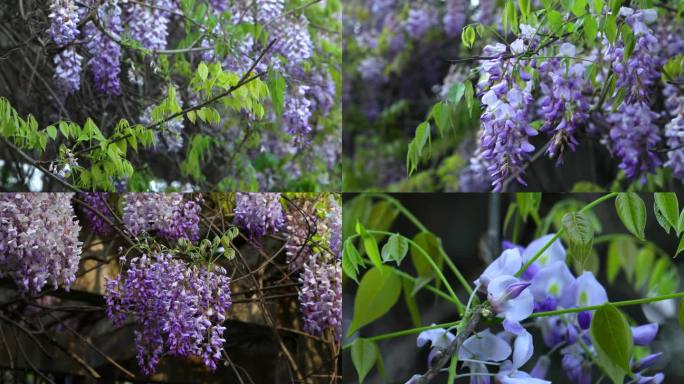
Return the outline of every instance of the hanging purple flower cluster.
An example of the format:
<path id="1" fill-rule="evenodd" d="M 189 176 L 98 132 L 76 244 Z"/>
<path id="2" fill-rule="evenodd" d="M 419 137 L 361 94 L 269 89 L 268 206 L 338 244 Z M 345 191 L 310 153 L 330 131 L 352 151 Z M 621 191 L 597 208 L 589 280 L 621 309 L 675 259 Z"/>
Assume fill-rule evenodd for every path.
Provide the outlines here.
<path id="1" fill-rule="evenodd" d="M 454 38 L 460 36 L 462 30 L 466 23 L 468 13 L 469 1 L 467 0 L 446 0 L 446 11 L 443 20 L 444 26 L 444 30 L 447 36 Z"/>
<path id="2" fill-rule="evenodd" d="M 110 224 L 101 217 L 101 215 L 112 220 L 113 222 L 113 215 L 110 209 L 109 201 L 110 197 L 109 193 L 101 192 L 89 192 L 80 194 L 79 197 L 91 207 L 83 207 L 82 210 L 91 229 L 100 236 L 107 236 L 111 234 L 113 230 Z M 92 211 L 93 209 L 100 213 L 100 215 Z"/>
<path id="3" fill-rule="evenodd" d="M 51 4 L 51 12 L 49 16 L 51 20 L 51 25 L 47 32 L 55 44 L 62 49 L 54 56 L 53 61 L 55 68 L 55 73 L 54 77 L 57 87 L 62 94 L 66 96 L 80 89 L 80 74 L 82 62 L 82 57 L 76 52 L 75 47 L 68 47 L 68 45 L 76 39 L 79 33 L 78 27 L 78 23 L 80 19 L 76 6 L 72 0 L 53 0 Z"/>
<path id="4" fill-rule="evenodd" d="M 257 16 L 257 21 L 262 24 L 267 24 L 272 20 L 281 16 L 285 7 L 284 0 L 256 0 Z"/>
<path id="5" fill-rule="evenodd" d="M 283 128 L 288 134 L 292 135 L 297 143 L 302 143 L 306 142 L 308 135 L 312 130 L 309 120 L 311 116 L 311 101 L 306 96 L 309 87 L 305 85 L 293 86 L 293 88 L 286 96 L 282 120 Z"/>
<path id="6" fill-rule="evenodd" d="M 279 232 L 284 225 L 285 219 L 283 208 L 280 199 L 280 193 L 236 193 L 235 219 L 235 223 L 239 226 L 247 229 L 251 236 L 257 238 L 261 237 L 269 233 L 271 234 Z"/>
<path id="7" fill-rule="evenodd" d="M 492 185 L 490 173 L 489 172 L 490 162 L 485 158 L 481 148 L 478 148 L 469 160 L 467 165 L 461 170 L 459 177 L 459 190 L 462 192 L 486 192 L 490 190 Z"/>
<path id="8" fill-rule="evenodd" d="M 437 19 L 437 11 L 432 6 L 425 3 L 419 3 L 418 5 L 414 6 L 409 9 L 408 16 L 405 22 L 405 28 L 409 37 L 414 40 L 419 40 L 426 34 L 429 29 L 435 26 L 435 22 Z"/>
<path id="9" fill-rule="evenodd" d="M 574 61 L 576 52 L 575 46 L 569 43 L 563 43 L 560 47 L 560 57 L 555 57 L 541 62 L 537 68 L 542 78 L 540 82 L 541 97 L 539 101 L 540 110 L 543 120 L 541 131 L 552 135 L 551 142 L 546 152 L 550 157 L 558 157 L 558 164 L 562 163 L 562 156 L 566 147 L 574 151 L 578 143 L 575 137 L 576 132 L 579 127 L 585 124 L 589 117 L 590 101 L 587 95 L 591 95 L 591 83 L 585 79 L 586 63 L 582 61 L 578 62 Z"/>
<path id="10" fill-rule="evenodd" d="M 619 106 L 617 111 L 608 115 L 606 121 L 612 125 L 609 134 L 610 146 L 615 154 L 620 160 L 619 166 L 625 173 L 628 178 L 633 179 L 640 178 L 644 183 L 646 174 L 654 172 L 657 167 L 661 165 L 661 161 L 655 152 L 656 146 L 661 140 L 658 127 L 655 123 L 658 116 L 646 103 L 638 101 L 634 103 L 624 103 Z"/>
<path id="11" fill-rule="evenodd" d="M 315 207 L 312 201 L 302 199 L 296 201 L 297 206 L 289 209 L 286 215 L 286 224 L 287 236 L 286 251 L 288 267 L 291 272 L 300 271 L 305 263 L 313 255 L 310 242 L 315 234 L 324 232 L 319 232 L 319 226 L 323 227 L 324 223 L 317 217 Z"/>
<path id="12" fill-rule="evenodd" d="M 175 242 L 182 238 L 195 243 L 199 238 L 200 207 L 201 197 L 185 199 L 182 193 L 166 193 L 162 194 L 148 193 L 124 193 L 123 221 L 126 228 L 132 235 L 136 236 L 146 233 L 152 233 L 171 242 Z"/>
<path id="13" fill-rule="evenodd" d="M 529 318 L 531 313 L 600 305 L 608 301 L 606 290 L 597 280 L 592 272 L 586 271 L 576 278 L 567 266 L 565 249 L 558 240 L 554 241 L 526 271 L 520 279 L 514 275 L 552 239 L 554 235 L 550 234 L 531 242 L 526 248 L 514 247 L 505 250 L 500 257 L 493 261 L 475 282 L 479 291 L 486 294 L 493 316 L 503 320 L 501 332 L 495 333 L 489 328 L 479 332 L 465 340 L 459 349 L 458 358 L 470 372 L 471 383 L 485 383 L 494 375 L 497 382 L 506 383 L 548 384 L 545 379 L 549 366 L 548 356 L 541 356 L 530 373 L 519 370 L 533 357 L 534 344 L 532 335 L 527 328 L 540 328 L 544 345 L 561 354 L 563 369 L 572 383 L 592 383 L 592 367 L 596 358 L 589 333 L 594 311 L 585 311 L 554 316 L 539 317 L 523 327 L 521 322 Z M 420 333 L 417 340 L 418 348 L 431 342 L 431 352 L 428 359 L 431 360 L 446 348 L 456 337 L 446 329 L 433 329 Z M 633 380 L 640 383 L 661 383 L 665 377 L 660 373 L 650 376 L 646 373 L 662 353 L 655 353 L 638 360 L 632 360 L 631 367 L 635 374 Z M 657 323 L 631 327 L 634 345 L 647 346 L 655 339 L 658 329 Z M 490 366 L 500 366 L 497 374 L 489 374 Z M 418 376 L 414 376 L 407 383 L 414 383 Z"/>
<path id="14" fill-rule="evenodd" d="M 491 163 L 489 169 L 495 191 L 501 191 L 507 178 L 514 178 L 524 185 L 524 164 L 529 158 L 529 153 L 535 149 L 529 142 L 529 137 L 535 136 L 539 133 L 529 125 L 528 108 L 533 99 L 531 94 L 532 78 L 522 67 L 517 74 L 510 68 L 525 65 L 514 57 L 509 56 L 523 53 L 533 41 L 524 36 L 511 43 L 511 52 L 506 52 L 506 46 L 502 44 L 488 45 L 484 47 L 484 55 L 492 58 L 479 64 L 484 78 L 478 83 L 478 91 L 485 109 L 480 118 L 482 127 L 481 144 L 483 157 Z M 534 36 L 532 31 L 528 36 Z"/>
<path id="15" fill-rule="evenodd" d="M 66 290 L 75 280 L 78 269 L 82 243 L 78 239 L 80 228 L 75 216 L 71 201 L 73 194 L 67 193 L 2 193 L 0 197 L 0 224 L 3 229 L 0 233 L 0 277 L 9 277 L 15 282 L 21 292 L 32 294 L 37 294 L 48 284 L 56 289 L 61 284 Z"/>
<path id="16" fill-rule="evenodd" d="M 684 181 L 684 92 L 680 91 L 676 86 L 669 84 L 664 87 L 663 93 L 666 98 L 665 102 L 665 106 L 672 119 L 665 125 L 665 134 L 669 150 L 667 154 L 668 159 L 665 165 L 672 169 L 673 176 Z"/>
<path id="17" fill-rule="evenodd" d="M 171 0 L 154 0 L 145 5 L 134 3 L 130 4 L 126 9 L 124 20 L 125 20 L 131 37 L 140 42 L 143 47 L 152 50 L 161 50 L 166 48 L 168 37 L 168 27 L 172 13 L 178 10 L 176 3 Z"/>
<path id="18" fill-rule="evenodd" d="M 158 253 L 151 256 L 143 255 L 132 259 L 125 272 L 106 283 L 107 316 L 118 326 L 122 325 L 129 314 L 136 319 L 135 339 L 138 363 L 144 373 L 150 375 L 154 373 L 161 357 L 165 354 L 184 357 L 200 357 L 205 365 L 212 370 L 216 369 L 225 342 L 224 333 L 226 328 L 222 325 L 226 318 L 225 314 L 232 306 L 230 280 L 225 270 L 219 266 L 209 267 L 189 264 L 164 253 Z M 125 257 L 121 257 L 121 264 L 126 262 Z"/>
<path id="19" fill-rule="evenodd" d="M 330 249 L 336 256 L 337 260 L 341 260 L 342 256 L 342 208 L 335 197 L 332 194 L 329 198 L 329 202 L 330 206 L 327 218 L 327 226 L 330 232 Z"/>
<path id="20" fill-rule="evenodd" d="M 272 26 L 272 31 L 273 37 L 278 39 L 274 47 L 274 51 L 286 57 L 289 68 L 295 68 L 313 56 L 313 43 L 308 29 L 309 25 L 308 19 L 303 15 L 298 18 L 288 17 Z"/>
<path id="21" fill-rule="evenodd" d="M 114 96 L 118 96 L 121 92 L 119 75 L 121 70 L 121 46 L 104 33 L 92 22 L 87 22 L 85 29 L 85 34 L 89 39 L 86 44 L 87 49 L 93 57 L 89 63 L 93 76 L 95 87 L 99 92 Z M 116 2 L 108 1 L 99 7 L 97 13 L 98 22 L 101 23 L 101 27 L 107 30 L 110 35 L 119 40 L 123 32 L 123 28 L 121 16 L 121 9 Z"/>
<path id="22" fill-rule="evenodd" d="M 314 254 L 303 266 L 299 279 L 301 286 L 299 294 L 300 309 L 304 323 L 303 330 L 312 335 L 319 336 L 323 334 L 326 329 L 331 329 L 336 339 L 340 341 L 341 335 L 342 321 L 342 269 L 340 260 L 333 260 Z"/>

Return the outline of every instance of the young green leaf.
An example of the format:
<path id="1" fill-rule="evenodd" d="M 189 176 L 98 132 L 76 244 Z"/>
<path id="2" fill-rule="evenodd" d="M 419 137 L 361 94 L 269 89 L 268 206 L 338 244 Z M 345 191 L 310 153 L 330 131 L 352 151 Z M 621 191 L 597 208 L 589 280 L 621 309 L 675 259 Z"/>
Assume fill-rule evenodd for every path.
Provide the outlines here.
<path id="1" fill-rule="evenodd" d="M 418 328 L 421 324 L 421 318 L 420 314 L 414 293 L 414 282 L 408 279 L 402 279 L 403 294 L 407 308 L 410 314 L 413 326 Z"/>
<path id="2" fill-rule="evenodd" d="M 618 194 L 615 203 L 617 213 L 626 228 L 639 239 L 644 241 L 645 239 L 646 211 L 645 204 L 639 195 L 633 192 L 627 192 Z"/>
<path id="3" fill-rule="evenodd" d="M 346 275 L 358 283 L 358 279 L 357 278 L 359 270 L 359 265 L 362 265 L 362 259 L 360 255 L 353 242 L 349 241 L 346 241 L 343 249 L 342 268 Z"/>
<path id="4" fill-rule="evenodd" d="M 407 239 L 399 234 L 393 234 L 388 240 L 386 244 L 383 246 L 381 254 L 382 256 L 382 260 L 386 262 L 391 260 L 395 261 L 397 265 L 400 265 L 402 261 L 405 257 L 408 251 L 408 243 Z"/>
<path id="5" fill-rule="evenodd" d="M 393 268 L 385 266 L 371 268 L 362 278 L 357 291 L 354 304 L 354 315 L 347 335 L 350 336 L 360 328 L 378 319 L 390 310 L 398 300 L 402 290 L 400 277 L 395 273 Z"/>
<path id="6" fill-rule="evenodd" d="M 594 230 L 592 224 L 584 212 L 567 212 L 562 219 L 562 225 L 565 232 L 565 236 L 569 243 L 569 252 L 579 267 L 584 267 L 585 263 L 591 254 L 592 245 L 594 236 Z"/>
<path id="7" fill-rule="evenodd" d="M 380 353 L 378 346 L 374 341 L 361 338 L 357 338 L 351 345 L 351 356 L 353 364 L 357 372 L 359 379 L 359 383 L 363 383 L 364 379 L 376 363 L 377 358 Z"/>
<path id="8" fill-rule="evenodd" d="M 667 227 L 660 223 L 668 232 L 670 228 L 677 228 L 679 216 L 679 209 L 677 195 L 674 193 L 654 193 L 654 210 L 657 216 L 659 212 L 668 224 Z"/>
<path id="9" fill-rule="evenodd" d="M 524 221 L 526 221 L 528 216 L 532 213 L 537 213 L 542 197 L 541 193 L 527 192 L 520 192 L 515 195 L 518 206 L 520 210 L 520 214 Z"/>
<path id="10" fill-rule="evenodd" d="M 590 333 L 592 343 L 596 350 L 597 354 L 597 361 L 599 365 L 606 374 L 616 384 L 622 384 L 624 378 L 627 374 L 631 375 L 630 360 L 633 347 L 633 342 L 631 330 L 626 319 L 618 309 L 610 303 L 606 303 L 596 311 L 591 322 Z"/>
<path id="11" fill-rule="evenodd" d="M 444 262 L 442 257 L 441 240 L 433 234 L 429 232 L 422 232 L 413 237 L 413 242 L 425 251 L 440 269 Z M 436 277 L 436 274 L 430 262 L 426 259 L 425 255 L 418 250 L 413 244 L 411 247 L 411 259 L 419 277 Z"/>

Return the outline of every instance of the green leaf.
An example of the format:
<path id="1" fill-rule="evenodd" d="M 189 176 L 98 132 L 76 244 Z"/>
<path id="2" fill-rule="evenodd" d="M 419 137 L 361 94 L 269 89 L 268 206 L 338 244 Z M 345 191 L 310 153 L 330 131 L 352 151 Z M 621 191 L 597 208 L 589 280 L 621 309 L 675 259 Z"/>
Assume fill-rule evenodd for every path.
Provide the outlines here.
<path id="1" fill-rule="evenodd" d="M 413 242 L 423 249 L 441 270 L 441 268 L 444 262 L 441 247 L 441 240 L 430 232 L 422 232 L 413 237 Z M 411 259 L 416 270 L 418 276 L 434 278 L 436 274 L 431 264 L 421 252 L 413 245 L 411 245 Z"/>
<path id="2" fill-rule="evenodd" d="M 354 315 L 347 335 L 350 336 L 362 327 L 376 320 L 388 312 L 395 304 L 399 298 L 402 289 L 400 277 L 395 273 L 393 268 L 385 266 L 371 268 L 363 277 L 359 285 L 356 295 L 354 305 Z"/>
<path id="3" fill-rule="evenodd" d="M 472 116 L 474 100 L 474 90 L 471 82 L 469 80 L 466 84 L 465 94 L 466 104 L 468 110 L 469 116 Z"/>
<path id="4" fill-rule="evenodd" d="M 421 324 L 421 319 L 420 312 L 418 308 L 414 293 L 414 282 L 408 279 L 403 279 L 402 282 L 403 293 L 406 305 L 409 312 L 411 316 L 412 323 L 414 327 L 419 327 Z"/>
<path id="5" fill-rule="evenodd" d="M 475 41 L 476 35 L 474 28 L 470 25 L 469 25 L 464 28 L 461 36 L 463 44 L 468 48 L 472 48 L 473 45 Z"/>
<path id="6" fill-rule="evenodd" d="M 406 238 L 398 234 L 393 234 L 388 240 L 386 244 L 382 247 L 382 260 L 386 262 L 391 260 L 395 261 L 397 265 L 400 265 L 402 261 L 405 257 L 408 251 L 408 242 Z"/>
<path id="7" fill-rule="evenodd" d="M 520 210 L 520 214 L 524 221 L 526 221 L 528 216 L 532 213 L 536 214 L 540 205 L 542 196 L 541 193 L 535 192 L 520 192 L 515 194 L 517 204 Z"/>
<path id="8" fill-rule="evenodd" d="M 557 35 L 560 35 L 561 33 L 563 21 L 563 18 L 559 11 L 553 10 L 552 10 L 547 13 L 549 24 L 551 31 Z"/>
<path id="9" fill-rule="evenodd" d="M 593 45 L 597 36 L 598 28 L 596 20 L 592 14 L 585 14 L 583 24 L 584 35 L 586 40 L 589 45 Z"/>
<path id="10" fill-rule="evenodd" d="M 680 253 L 684 250 L 684 237 L 681 238 L 674 256 L 672 256 L 676 258 L 679 254 Z"/>
<path id="11" fill-rule="evenodd" d="M 615 384 L 622 384 L 626 373 L 631 375 L 630 360 L 633 347 L 632 332 L 626 319 L 618 309 L 610 303 L 606 303 L 596 311 L 591 322 L 590 332 L 592 343 L 596 350 L 597 354 L 597 361 L 599 365 L 606 374 Z"/>
<path id="12" fill-rule="evenodd" d="M 358 279 L 357 278 L 359 270 L 359 267 L 362 263 L 362 259 L 360 255 L 353 242 L 349 241 L 345 241 L 344 249 L 343 250 L 342 266 L 344 273 L 358 283 Z"/>
<path id="13" fill-rule="evenodd" d="M 524 20 L 526 20 L 530 13 L 530 8 L 531 1 L 529 0 L 518 0 L 520 10 Z"/>
<path id="14" fill-rule="evenodd" d="M 640 250 L 636 257 L 635 269 L 635 285 L 639 290 L 647 281 L 649 276 L 652 270 L 653 264 L 655 257 L 654 251 L 649 247 L 645 247 Z"/>
<path id="15" fill-rule="evenodd" d="M 376 267 L 382 266 L 382 261 L 376 238 L 372 235 L 368 234 L 366 230 L 360 222 L 357 222 L 357 232 L 361 237 L 364 249 L 370 260 Z"/>
<path id="16" fill-rule="evenodd" d="M 592 245 L 594 236 L 594 229 L 588 217 L 582 212 L 569 212 L 564 215 L 562 219 L 562 225 L 565 232 L 565 236 L 569 243 L 569 252 L 579 267 L 583 268 L 585 263 L 591 254 Z"/>
<path id="17" fill-rule="evenodd" d="M 373 341 L 362 338 L 357 338 L 351 345 L 351 356 L 353 364 L 357 372 L 359 379 L 359 383 L 363 383 L 365 378 L 375 364 L 380 352 L 377 344 Z"/>
<path id="18" fill-rule="evenodd" d="M 634 34 L 628 24 L 624 23 L 620 26 L 620 30 L 623 41 L 624 48 L 623 53 L 623 57 L 626 62 L 631 56 L 634 50 L 636 41 Z"/>
<path id="19" fill-rule="evenodd" d="M 574 15 L 578 17 L 578 18 L 583 16 L 586 12 L 587 0 L 575 0 L 575 1 L 572 7 L 572 11 Z"/>
<path id="20" fill-rule="evenodd" d="M 200 77 L 202 81 L 206 81 L 208 77 L 208 69 L 207 65 L 203 62 L 201 63 L 200 63 L 198 67 L 197 72 Z"/>
<path id="21" fill-rule="evenodd" d="M 616 210 L 621 220 L 627 229 L 639 239 L 645 241 L 646 209 L 643 200 L 635 192 L 628 192 L 626 193 L 620 193 L 617 197 L 615 201 Z"/>
<path id="22" fill-rule="evenodd" d="M 678 306 L 677 315 L 678 323 L 680 327 L 681 330 L 684 331 L 684 300 L 680 300 Z"/>
<path id="23" fill-rule="evenodd" d="M 605 32 L 606 36 L 611 43 L 615 43 L 615 41 L 617 36 L 617 32 L 616 15 L 612 14 L 605 17 Z"/>
<path id="24" fill-rule="evenodd" d="M 57 129 L 56 127 L 51 125 L 46 128 L 47 135 L 53 140 L 55 140 L 57 135 Z"/>
<path id="25" fill-rule="evenodd" d="M 659 220 L 660 225 L 669 233 L 670 228 L 678 228 L 679 209 L 677 195 L 674 193 L 654 193 L 654 210 L 658 219 L 658 213 L 660 213 L 665 220 L 668 226 L 664 226 Z"/>
<path id="26" fill-rule="evenodd" d="M 456 84 L 455 84 L 449 89 L 448 94 L 448 100 L 452 103 L 456 105 L 460 102 L 464 95 L 466 86 L 462 83 L 458 83 Z"/>
<path id="27" fill-rule="evenodd" d="M 269 83 L 269 90 L 271 95 L 271 99 L 275 115 L 277 116 L 281 116 L 283 112 L 284 106 L 284 99 L 285 81 L 283 77 L 277 73 L 273 73 L 272 79 Z"/>

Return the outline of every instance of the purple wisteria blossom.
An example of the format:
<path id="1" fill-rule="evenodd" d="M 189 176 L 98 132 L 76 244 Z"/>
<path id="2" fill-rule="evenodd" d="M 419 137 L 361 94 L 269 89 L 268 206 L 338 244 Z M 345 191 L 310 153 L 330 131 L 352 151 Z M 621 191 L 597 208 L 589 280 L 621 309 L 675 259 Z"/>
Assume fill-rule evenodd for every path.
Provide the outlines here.
<path id="1" fill-rule="evenodd" d="M 80 194 L 79 197 L 90 207 L 83 207 L 82 210 L 92 230 L 100 236 L 108 236 L 113 232 L 113 228 L 111 226 L 102 216 L 113 221 L 114 217 L 110 209 L 109 197 L 110 197 L 109 193 L 101 192 L 89 192 Z M 95 213 L 93 210 L 97 211 L 99 214 Z"/>
<path id="2" fill-rule="evenodd" d="M 199 214 L 201 209 L 199 197 L 185 200 L 182 193 L 166 193 L 162 194 L 148 193 L 124 193 L 123 221 L 127 229 L 132 235 L 137 236 L 147 233 L 154 234 L 171 242 L 175 242 L 182 238 L 195 243 L 199 238 Z"/>
<path id="3" fill-rule="evenodd" d="M 279 193 L 237 193 L 236 197 L 235 216 L 235 223 L 240 226 L 248 230 L 251 236 L 258 238 L 270 233 L 271 234 L 279 232 L 284 225 L 285 221 L 285 216 L 281 202 Z"/>
<path id="4" fill-rule="evenodd" d="M 85 35 L 89 37 L 86 46 L 92 57 L 88 64 L 92 72 L 96 90 L 100 92 L 113 96 L 119 95 L 121 91 L 120 79 L 121 63 L 121 46 L 95 26 L 92 22 L 88 22 L 85 27 Z M 101 27 L 107 30 L 110 35 L 119 40 L 123 31 L 120 7 L 114 2 L 106 2 L 98 8 L 98 20 L 101 24 Z"/>
<path id="5" fill-rule="evenodd" d="M 586 123 L 589 117 L 591 84 L 584 76 L 587 66 L 587 62 L 574 60 L 576 47 L 569 43 L 565 43 L 560 46 L 560 56 L 568 59 L 556 57 L 541 62 L 537 67 L 541 77 L 540 88 L 542 96 L 539 101 L 540 111 L 544 121 L 540 131 L 551 134 L 551 143 L 546 151 L 549 156 L 558 158 L 558 164 L 562 163 L 562 156 L 566 148 L 574 151 L 578 143 L 575 136 L 577 129 Z"/>
<path id="6" fill-rule="evenodd" d="M 7 277 L 13 280 L 22 293 L 38 294 L 47 284 L 56 289 L 61 284 L 66 290 L 76 280 L 82 245 L 78 238 L 81 227 L 76 219 L 71 202 L 72 193 L 1 193 L 0 198 L 0 224 L 3 229 L 0 233 L 0 277 Z"/>
<path id="7" fill-rule="evenodd" d="M 49 15 L 51 22 L 48 33 L 55 44 L 59 47 L 63 47 L 75 40 L 79 33 L 78 26 L 80 19 L 76 6 L 73 0 L 52 0 L 50 7 L 51 11 Z"/>
<path id="8" fill-rule="evenodd" d="M 480 138 L 482 152 L 485 159 L 490 162 L 489 170 L 492 180 L 494 191 L 501 191 L 507 179 L 512 178 L 523 184 L 524 163 L 529 159 L 529 153 L 535 149 L 529 142 L 529 137 L 535 136 L 539 133 L 529 125 L 527 109 L 533 99 L 531 93 L 531 75 L 522 68 L 517 74 L 509 69 L 515 66 L 517 59 L 513 58 L 506 58 L 506 46 L 502 44 L 486 45 L 484 49 L 484 55 L 493 58 L 483 61 L 480 66 L 483 77 L 478 84 L 478 91 L 485 109 L 481 116 L 482 134 Z M 532 41 L 525 39 L 518 39 L 511 44 L 512 54 L 518 54 L 524 52 Z"/>
<path id="9" fill-rule="evenodd" d="M 68 95 L 80 90 L 80 83 L 81 79 L 80 74 L 82 67 L 82 63 L 83 57 L 77 53 L 76 49 L 72 47 L 69 47 L 58 53 L 54 56 L 53 61 L 55 68 L 55 73 L 54 78 L 56 86 L 62 95 Z"/>
<path id="10" fill-rule="evenodd" d="M 309 87 L 305 85 L 294 86 L 294 89 L 286 95 L 283 116 L 283 130 L 294 137 L 295 142 L 300 143 L 305 143 L 308 135 L 312 130 L 309 120 L 311 117 L 311 102 L 306 96 Z"/>
<path id="11" fill-rule="evenodd" d="M 152 50 L 161 50 L 167 48 L 168 36 L 168 26 L 173 12 L 179 10 L 175 2 L 171 0 L 153 0 L 150 5 L 146 5 L 135 3 L 129 4 L 126 8 L 124 18 L 131 37 L 140 42 L 143 47 Z"/>
<path id="12" fill-rule="evenodd" d="M 342 326 L 342 274 L 341 261 L 331 259 L 315 254 L 303 265 L 303 270 L 299 277 L 299 281 L 301 285 L 299 295 L 300 309 L 304 323 L 303 329 L 312 335 L 321 336 L 327 328 L 332 331 L 336 339 L 340 341 Z"/>
<path id="13" fill-rule="evenodd" d="M 446 10 L 443 18 L 444 30 L 447 36 L 454 38 L 460 36 L 462 30 L 466 23 L 469 1 L 465 0 L 446 0 Z"/>
<path id="14" fill-rule="evenodd" d="M 161 357 L 165 354 L 186 357 L 199 357 L 209 369 L 215 370 L 220 359 L 225 339 L 223 335 L 226 328 L 222 325 L 226 318 L 225 314 L 232 305 L 231 299 L 230 280 L 225 269 L 218 266 L 209 267 L 196 265 L 190 265 L 166 253 L 159 253 L 152 255 L 145 255 L 131 259 L 126 271 L 115 279 L 106 281 L 107 316 L 118 326 L 122 326 L 128 314 L 136 320 L 135 339 L 138 363 L 144 373 L 150 375 L 154 373 Z M 125 256 L 119 262 L 126 263 Z"/>
<path id="15" fill-rule="evenodd" d="M 408 16 L 405 22 L 405 28 L 409 37 L 414 40 L 418 40 L 422 38 L 428 30 L 434 26 L 437 19 L 437 14 L 436 9 L 429 5 L 421 2 L 420 4 L 413 6 L 409 9 Z"/>

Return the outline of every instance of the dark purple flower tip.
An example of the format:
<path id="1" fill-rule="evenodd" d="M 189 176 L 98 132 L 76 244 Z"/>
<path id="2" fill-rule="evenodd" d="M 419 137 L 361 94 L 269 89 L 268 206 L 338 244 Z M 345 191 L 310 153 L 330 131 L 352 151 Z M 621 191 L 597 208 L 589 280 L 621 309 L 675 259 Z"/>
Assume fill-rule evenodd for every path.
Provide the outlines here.
<path id="1" fill-rule="evenodd" d="M 582 330 L 586 330 L 589 329 L 591 322 L 592 316 L 590 312 L 586 311 L 582 312 L 581 312 L 577 315 L 578 323 L 579 325 Z"/>
<path id="2" fill-rule="evenodd" d="M 529 282 L 517 282 L 519 283 L 514 283 L 510 285 L 506 288 L 505 296 L 507 300 L 512 300 L 517 298 L 525 289 L 531 285 L 531 283 Z"/>
<path id="3" fill-rule="evenodd" d="M 658 359 L 662 354 L 662 352 L 657 352 L 659 353 L 650 354 L 634 363 L 632 367 L 633 371 L 640 371 L 649 367 L 653 365 Z"/>

